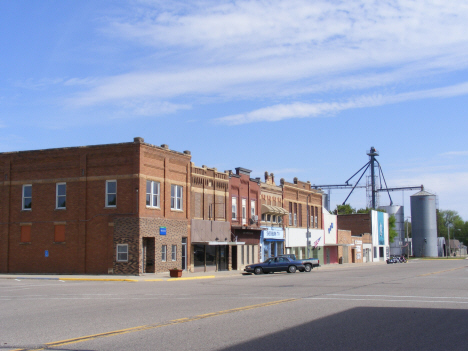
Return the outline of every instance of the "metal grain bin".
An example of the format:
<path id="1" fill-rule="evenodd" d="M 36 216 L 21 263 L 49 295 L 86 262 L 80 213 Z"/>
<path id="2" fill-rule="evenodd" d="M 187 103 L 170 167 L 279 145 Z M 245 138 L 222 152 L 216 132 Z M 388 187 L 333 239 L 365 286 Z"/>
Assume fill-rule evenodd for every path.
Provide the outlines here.
<path id="1" fill-rule="evenodd" d="M 410 197 L 411 206 L 413 255 L 416 257 L 438 257 L 437 225 L 436 202 L 436 195 L 435 195 L 423 190 Z"/>

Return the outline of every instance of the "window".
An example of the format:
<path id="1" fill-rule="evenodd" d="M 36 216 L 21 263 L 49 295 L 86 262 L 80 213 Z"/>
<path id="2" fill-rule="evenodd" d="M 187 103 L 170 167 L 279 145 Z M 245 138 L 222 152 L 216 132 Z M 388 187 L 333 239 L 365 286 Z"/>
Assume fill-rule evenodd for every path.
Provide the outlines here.
<path id="1" fill-rule="evenodd" d="M 172 245 L 172 261 L 176 261 L 177 259 L 177 245 Z"/>
<path id="2" fill-rule="evenodd" d="M 278 223 L 282 223 L 282 216 L 278 216 Z"/>
<path id="3" fill-rule="evenodd" d="M 262 214 L 261 216 L 261 220 L 264 221 L 265 221 L 266 217 L 266 214 Z"/>
<path id="4" fill-rule="evenodd" d="M 247 206 L 247 201 L 246 199 L 242 199 L 242 224 L 246 224 L 246 220 Z"/>
<path id="5" fill-rule="evenodd" d="M 256 263 L 254 262 L 256 261 L 254 257 L 255 257 L 255 245 L 253 245 L 251 246 L 252 250 L 252 263 Z"/>
<path id="6" fill-rule="evenodd" d="M 159 182 L 151 181 L 147 181 L 146 192 L 146 206 L 148 207 L 159 208 L 160 206 L 159 193 L 160 195 L 160 184 Z"/>
<path id="7" fill-rule="evenodd" d="M 267 214 L 267 222 L 270 222 L 271 220 L 271 215 L 269 214 Z"/>
<path id="8" fill-rule="evenodd" d="M 161 258 L 162 262 L 166 262 L 167 258 L 167 245 L 162 245 L 161 250 Z"/>
<path id="9" fill-rule="evenodd" d="M 294 226 L 297 226 L 297 213 L 294 213 Z"/>
<path id="10" fill-rule="evenodd" d="M 249 252 L 250 245 L 247 245 L 246 247 L 247 255 L 247 259 L 246 263 L 249 264 L 250 264 L 250 256 L 249 254 L 250 250 Z"/>
<path id="11" fill-rule="evenodd" d="M 106 182 L 106 207 L 116 207 L 117 189 L 117 181 L 115 180 L 109 180 L 107 181 Z"/>
<path id="12" fill-rule="evenodd" d="M 30 225 L 24 226 L 25 225 L 21 226 L 21 230 L 20 241 L 24 243 L 29 242 L 31 242 L 31 227 Z"/>
<path id="13" fill-rule="evenodd" d="M 65 225 L 55 225 L 54 240 L 54 242 L 65 242 Z"/>
<path id="14" fill-rule="evenodd" d="M 237 199 L 236 197 L 232 197 L 232 219 L 235 220 L 237 219 Z"/>
<path id="15" fill-rule="evenodd" d="M 183 187 L 178 185 L 171 185 L 171 209 L 180 210 L 184 209 L 183 208 L 182 204 L 183 202 Z"/>
<path id="16" fill-rule="evenodd" d="M 254 218 L 255 214 L 255 202 L 256 202 L 255 200 L 251 200 L 251 218 Z"/>
<path id="17" fill-rule="evenodd" d="M 28 184 L 30 185 L 23 185 L 22 194 L 22 209 L 25 210 L 31 210 L 32 208 L 32 185 Z"/>
<path id="18" fill-rule="evenodd" d="M 292 226 L 292 204 L 290 201 L 289 206 L 289 225 Z"/>
<path id="19" fill-rule="evenodd" d="M 128 244 L 118 244 L 117 247 L 117 262 L 127 262 L 128 260 Z"/>
<path id="20" fill-rule="evenodd" d="M 311 207 L 309 211 L 310 221 L 310 225 L 313 229 L 314 225 L 314 218 L 313 207 Z"/>
<path id="21" fill-rule="evenodd" d="M 276 221 L 277 216 L 275 215 L 273 215 L 272 218 L 272 222 L 276 223 L 277 219 Z"/>
<path id="22" fill-rule="evenodd" d="M 299 204 L 298 208 L 299 208 L 298 214 L 299 220 L 299 227 L 302 227 L 302 204 Z"/>
<path id="23" fill-rule="evenodd" d="M 245 262 L 244 257 L 244 253 L 245 249 L 244 251 L 244 246 L 241 246 L 241 265 L 242 265 L 246 264 L 243 262 Z"/>
<path id="24" fill-rule="evenodd" d="M 56 186 L 56 209 L 65 209 L 66 207 L 66 183 L 57 183 Z"/>

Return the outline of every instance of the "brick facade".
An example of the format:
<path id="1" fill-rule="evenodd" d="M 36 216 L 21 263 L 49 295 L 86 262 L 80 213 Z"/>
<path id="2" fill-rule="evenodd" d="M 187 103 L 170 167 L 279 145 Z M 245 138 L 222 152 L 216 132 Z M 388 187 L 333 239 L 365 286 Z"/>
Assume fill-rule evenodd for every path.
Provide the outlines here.
<path id="1" fill-rule="evenodd" d="M 0 182 L 0 273 L 77 273 L 104 274 L 111 273 L 141 274 L 143 270 L 141 257 L 142 237 L 155 237 L 153 232 L 145 231 L 140 220 L 174 220 L 173 224 L 164 222 L 168 229 L 166 240 L 178 241 L 178 251 L 181 246 L 181 238 L 190 236 L 188 221 L 190 217 L 190 152 L 181 153 L 169 150 L 164 144 L 160 147 L 144 143 L 142 138 L 135 138 L 134 142 L 116 144 L 4 153 L 0 153 L 0 168 L 3 172 Z M 160 206 L 156 208 L 146 208 L 146 180 L 157 181 L 160 185 Z M 123 242 L 129 243 L 129 261 L 126 268 L 122 269 L 122 263 L 116 264 L 116 245 Z M 171 184 L 181 187 L 183 194 L 182 208 L 178 210 L 171 209 Z M 57 183 L 66 183 L 66 207 L 61 209 L 56 207 L 57 193 Z M 23 188 L 25 184 L 31 191 L 31 208 L 23 209 Z M 65 226 L 64 241 L 55 242 L 55 226 Z M 30 240 L 21 242 L 21 226 L 30 226 Z M 112 181 L 116 188 L 116 195 L 106 193 L 106 181 Z M 116 205 L 106 206 L 106 200 L 116 196 Z M 156 264 L 157 270 L 167 270 L 166 265 Z M 172 227 L 177 228 L 172 238 L 169 234 Z M 180 265 L 180 252 L 176 263 Z M 155 248 L 156 258 L 159 251 Z"/>

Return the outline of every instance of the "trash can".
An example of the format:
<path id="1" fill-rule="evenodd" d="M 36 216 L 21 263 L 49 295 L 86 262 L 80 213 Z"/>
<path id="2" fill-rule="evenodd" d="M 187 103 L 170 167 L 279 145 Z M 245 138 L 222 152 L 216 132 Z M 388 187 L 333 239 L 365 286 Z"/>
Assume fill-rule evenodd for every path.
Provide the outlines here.
<path id="1" fill-rule="evenodd" d="M 343 264 L 343 257 L 340 257 L 339 260 L 339 264 Z"/>

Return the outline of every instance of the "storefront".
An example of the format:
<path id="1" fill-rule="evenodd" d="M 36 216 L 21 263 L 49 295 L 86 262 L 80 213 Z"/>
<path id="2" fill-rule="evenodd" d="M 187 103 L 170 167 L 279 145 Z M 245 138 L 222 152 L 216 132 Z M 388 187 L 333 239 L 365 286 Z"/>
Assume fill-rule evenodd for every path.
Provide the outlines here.
<path id="1" fill-rule="evenodd" d="M 244 246 L 244 242 L 236 240 L 231 241 L 232 237 L 229 222 L 200 220 L 191 220 L 192 247 L 192 263 L 191 272 L 204 272 L 230 270 L 233 268 L 233 252 L 237 254 L 237 246 Z"/>
<path id="2" fill-rule="evenodd" d="M 309 229 L 309 239 L 307 239 L 307 229 L 299 228 L 285 228 L 286 236 L 285 242 L 286 248 L 286 252 L 289 253 L 295 254 L 297 259 L 303 259 L 311 257 L 316 258 L 323 262 L 324 256 L 324 252 L 323 248 L 324 242 L 324 233 L 323 229 Z"/>
<path id="3" fill-rule="evenodd" d="M 242 271 L 246 265 L 260 262 L 260 243 L 261 229 L 256 227 L 250 227 L 232 226 L 231 230 L 234 236 L 236 242 L 242 242 L 242 245 L 238 245 L 237 248 L 233 246 L 232 255 L 232 269 Z"/>
<path id="4" fill-rule="evenodd" d="M 277 227 L 273 227 L 269 228 L 263 228 L 261 235 L 261 259 L 260 257 L 261 262 L 265 261 L 267 258 L 274 257 L 280 255 L 284 253 L 284 233 L 283 228 Z"/>

